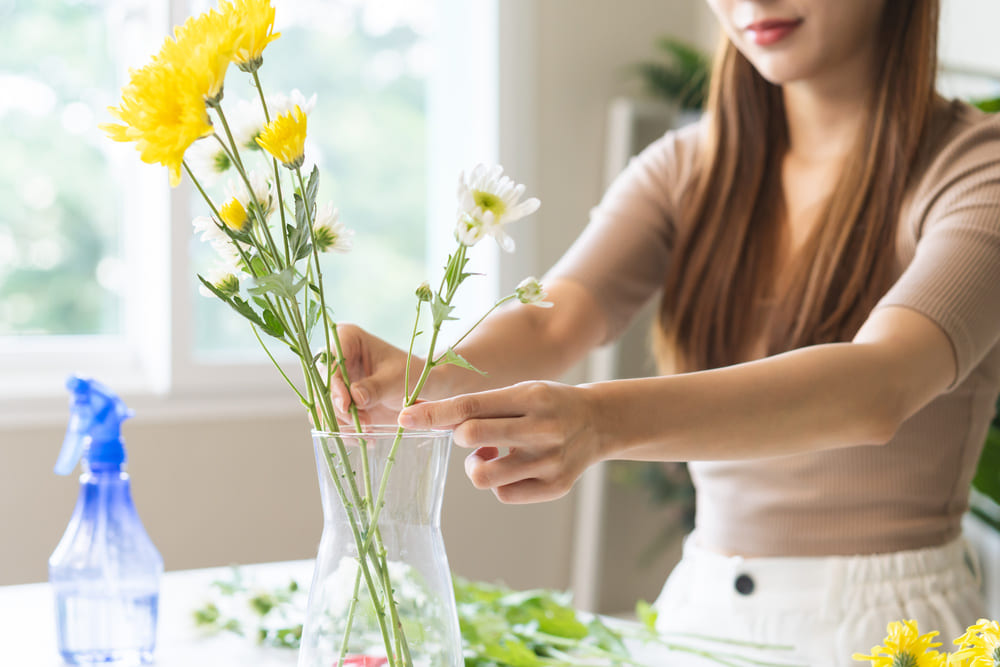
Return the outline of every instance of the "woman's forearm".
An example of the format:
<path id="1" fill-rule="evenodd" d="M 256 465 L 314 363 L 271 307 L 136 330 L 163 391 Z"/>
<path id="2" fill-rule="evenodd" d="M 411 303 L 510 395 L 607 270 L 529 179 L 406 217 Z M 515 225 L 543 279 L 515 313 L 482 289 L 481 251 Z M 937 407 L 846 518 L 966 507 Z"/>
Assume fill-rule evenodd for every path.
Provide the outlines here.
<path id="1" fill-rule="evenodd" d="M 899 367 L 906 362 L 887 352 L 882 344 L 842 343 L 810 347 L 753 362 L 710 371 L 657 378 L 616 381 L 587 385 L 598 414 L 596 422 L 602 458 L 649 460 L 710 460 L 760 458 L 849 446 L 885 443 L 891 438 L 903 420 L 930 398 L 928 391 L 908 390 L 907 373 Z"/>

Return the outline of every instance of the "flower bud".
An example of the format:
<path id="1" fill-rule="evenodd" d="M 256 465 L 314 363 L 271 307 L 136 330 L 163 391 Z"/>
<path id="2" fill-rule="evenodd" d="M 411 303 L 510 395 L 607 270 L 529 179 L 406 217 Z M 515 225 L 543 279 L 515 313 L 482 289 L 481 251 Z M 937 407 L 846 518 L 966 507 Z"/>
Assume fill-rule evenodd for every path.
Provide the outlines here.
<path id="1" fill-rule="evenodd" d="M 521 303 L 546 308 L 554 306 L 551 302 L 544 301 L 547 295 L 542 286 L 536 278 L 532 277 L 528 277 L 522 281 L 515 290 L 515 295 Z"/>
<path id="2" fill-rule="evenodd" d="M 433 298 L 433 293 L 429 283 L 425 281 L 417 288 L 415 293 L 420 302 L 430 302 Z"/>
<path id="3" fill-rule="evenodd" d="M 233 197 L 219 208 L 219 215 L 225 225 L 235 232 L 245 232 L 249 231 L 251 222 L 249 215 L 245 207 L 237 198 Z"/>
<path id="4" fill-rule="evenodd" d="M 470 247 L 474 246 L 479 241 L 486 236 L 486 227 L 481 220 L 466 214 L 461 214 L 457 222 L 455 230 L 455 237 L 461 244 Z"/>
<path id="5" fill-rule="evenodd" d="M 224 296 L 230 298 L 239 294 L 240 290 L 240 284 L 239 279 L 235 274 L 222 270 L 217 270 L 209 273 L 207 280 L 210 284 Z M 210 297 L 216 296 L 202 284 L 198 290 L 203 296 Z"/>

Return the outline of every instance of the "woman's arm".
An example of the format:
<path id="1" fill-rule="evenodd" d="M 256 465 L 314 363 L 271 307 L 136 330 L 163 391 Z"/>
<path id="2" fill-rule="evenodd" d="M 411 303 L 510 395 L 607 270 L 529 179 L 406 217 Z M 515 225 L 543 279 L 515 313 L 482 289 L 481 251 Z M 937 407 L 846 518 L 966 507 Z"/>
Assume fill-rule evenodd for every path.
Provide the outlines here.
<path id="1" fill-rule="evenodd" d="M 954 355 L 948 338 L 935 322 L 915 311 L 897 306 L 876 310 L 851 343 L 816 345 L 760 360 L 715 370 L 665 378 L 607 383 L 600 391 L 601 458 L 704 460 L 760 458 L 857 445 L 881 445 L 892 439 L 902 422 L 947 388 L 955 375 Z M 628 434 L 623 440 L 616 433 Z"/>
<path id="2" fill-rule="evenodd" d="M 613 381 L 575 387 L 550 383 L 524 383 L 507 388 L 412 407 L 401 414 L 400 423 L 411 427 L 454 428 L 456 444 L 477 449 L 466 462 L 467 473 L 478 488 L 491 488 L 504 502 L 534 502 L 562 496 L 588 465 L 603 459 L 690 460 L 762 458 L 840 447 L 885 443 L 906 418 L 948 387 L 956 373 L 953 349 L 946 334 L 929 318 L 903 307 L 876 309 L 853 342 L 809 347 L 757 361 L 705 372 L 646 379 Z M 507 455 L 499 456 L 500 447 L 512 447 Z"/>

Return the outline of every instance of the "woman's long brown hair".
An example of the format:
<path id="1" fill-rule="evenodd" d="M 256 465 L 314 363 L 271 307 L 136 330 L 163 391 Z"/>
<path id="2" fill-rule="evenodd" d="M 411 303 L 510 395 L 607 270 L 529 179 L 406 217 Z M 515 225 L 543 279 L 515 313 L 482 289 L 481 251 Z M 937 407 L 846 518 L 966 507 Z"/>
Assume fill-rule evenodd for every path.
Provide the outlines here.
<path id="1" fill-rule="evenodd" d="M 765 80 L 726 38 L 715 62 L 707 111 L 707 136 L 679 215 L 687 231 L 679 238 L 665 282 L 656 338 L 657 356 L 664 370 L 687 371 L 723 366 L 751 359 L 756 342 L 762 338 L 768 354 L 820 343 L 850 340 L 893 278 L 895 257 L 895 230 L 910 170 L 924 138 L 935 98 L 936 47 L 939 0 L 886 0 L 877 43 L 875 83 L 867 124 L 855 148 L 806 243 L 777 282 L 774 263 L 784 209 L 781 192 L 780 166 L 788 145 L 781 89 Z"/>

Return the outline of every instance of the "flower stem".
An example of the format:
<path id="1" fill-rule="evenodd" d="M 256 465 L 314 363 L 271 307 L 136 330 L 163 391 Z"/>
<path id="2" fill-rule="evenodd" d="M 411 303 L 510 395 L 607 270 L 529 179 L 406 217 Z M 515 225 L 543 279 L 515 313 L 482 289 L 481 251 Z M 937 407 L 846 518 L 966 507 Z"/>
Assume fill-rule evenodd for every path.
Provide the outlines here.
<path id="1" fill-rule="evenodd" d="M 475 323 L 458 339 L 451 345 L 452 349 L 458 345 L 493 312 L 502 305 L 516 298 L 516 295 L 512 294 L 499 300 Z M 439 364 L 444 355 L 443 354 L 434 361 L 435 365 Z"/>
<path id="2" fill-rule="evenodd" d="M 285 220 L 285 216 L 282 193 L 277 160 L 272 157 L 272 163 L 275 181 L 275 185 L 278 197 L 279 207 L 281 211 L 282 227 L 284 230 Z M 257 70 L 254 70 L 252 74 L 255 86 L 257 89 L 263 110 L 266 122 L 270 124 L 270 119 L 269 112 Z M 281 233 L 283 241 L 286 260 L 286 265 L 291 265 L 291 258 L 287 234 Z"/>
<path id="3" fill-rule="evenodd" d="M 255 193 L 251 185 L 226 117 L 220 103 L 213 106 L 223 126 L 230 145 L 232 149 L 234 165 L 242 178 L 252 201 L 254 202 L 259 214 L 261 225 L 270 251 L 277 265 L 281 266 L 279 254 L 268 224 L 263 215 L 265 209 L 262 203 L 258 201 Z M 284 215 L 282 211 L 282 223 L 284 226 Z"/>
<path id="4" fill-rule="evenodd" d="M 344 662 L 348 648 L 350 635 L 352 628 L 357 605 L 360 585 L 360 565 L 355 581 L 351 600 L 349 606 L 346 622 L 346 627 L 342 642 L 339 659 L 335 664 L 336 667 L 340 667 Z"/>
<path id="5" fill-rule="evenodd" d="M 416 308 L 416 314 L 406 359 L 406 363 L 404 373 L 404 401 L 409 392 L 409 382 L 410 364 L 412 359 L 414 346 L 421 313 L 421 306 L 422 302 L 418 300 Z"/>
<path id="6" fill-rule="evenodd" d="M 305 398 L 281 367 L 261 337 L 256 325 L 251 324 L 251 328 L 257 340 L 279 373 L 304 405 L 308 408 L 313 408 L 312 402 Z"/>

